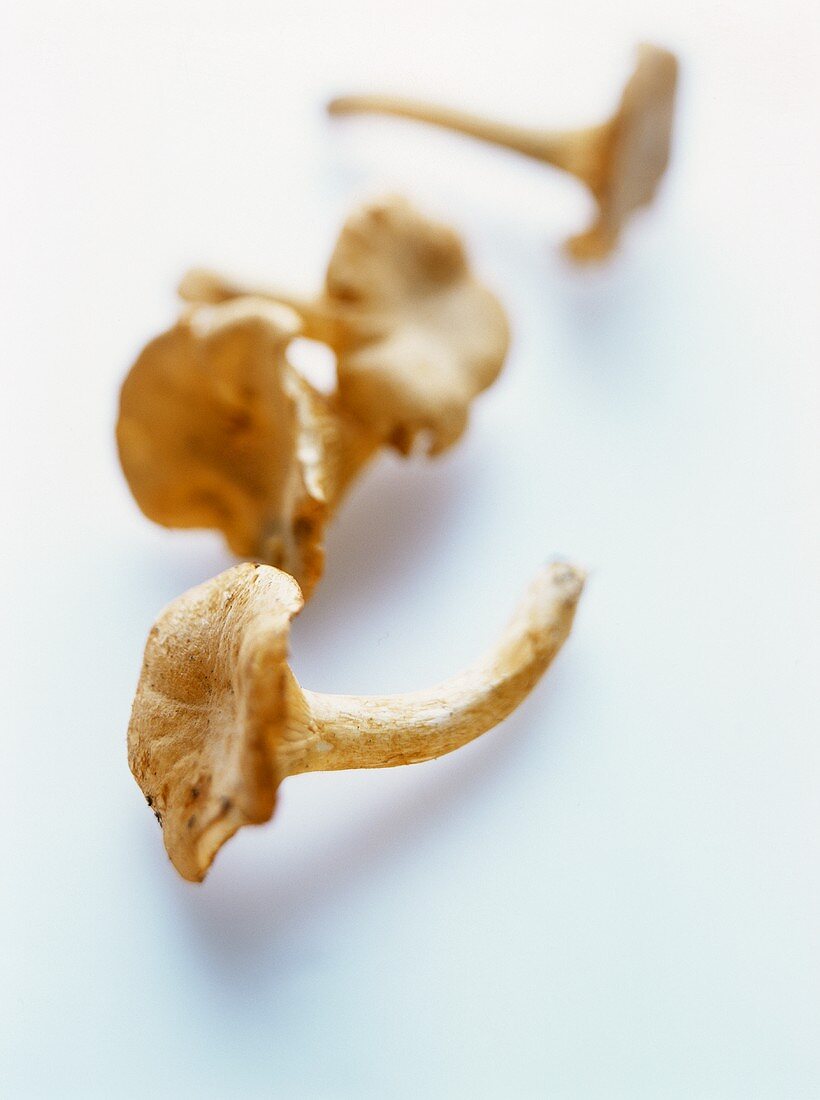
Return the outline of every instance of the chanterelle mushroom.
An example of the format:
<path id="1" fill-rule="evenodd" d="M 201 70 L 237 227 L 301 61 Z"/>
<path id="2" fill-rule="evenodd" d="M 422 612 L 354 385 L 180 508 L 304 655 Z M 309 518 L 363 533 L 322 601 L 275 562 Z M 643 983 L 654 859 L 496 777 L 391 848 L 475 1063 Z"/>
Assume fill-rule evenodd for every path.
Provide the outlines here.
<path id="1" fill-rule="evenodd" d="M 287 663 L 289 623 L 302 607 L 301 591 L 290 575 L 266 566 L 243 563 L 180 596 L 165 609 L 150 632 L 128 732 L 129 761 L 133 773 L 162 826 L 166 848 L 176 869 L 188 880 L 202 880 L 220 846 L 244 825 L 266 822 L 273 813 L 278 785 L 287 776 L 313 771 L 394 766 L 428 760 L 454 750 L 500 722 L 522 701 L 544 672 L 569 634 L 584 575 L 568 564 L 553 564 L 539 572 L 498 644 L 469 670 L 429 690 L 379 698 L 316 694 L 299 687 Z"/>
<path id="2" fill-rule="evenodd" d="M 567 249 L 577 260 L 602 259 L 616 246 L 622 227 L 633 211 L 649 203 L 668 164 L 678 67 L 674 54 L 650 44 L 639 47 L 637 66 L 626 85 L 616 114 L 606 123 L 578 131 L 556 132 L 515 126 L 489 120 L 459 110 L 396 97 L 377 95 L 346 96 L 333 100 L 327 109 L 336 115 L 364 112 L 389 114 L 431 123 L 509 148 L 573 174 L 588 186 L 598 206 L 597 218 L 589 230 L 568 240 Z"/>
<path id="3" fill-rule="evenodd" d="M 191 302 L 218 302 L 246 294 L 261 295 L 292 306 L 301 316 L 306 336 L 327 342 L 337 355 L 339 399 L 380 440 L 406 453 L 421 439 L 434 454 L 455 442 L 465 429 L 471 400 L 494 381 L 503 365 L 509 338 L 506 316 L 497 298 L 472 275 L 461 240 L 452 229 L 422 216 L 405 200 L 395 197 L 365 205 L 344 224 L 329 264 L 323 292 L 316 299 L 301 299 L 287 293 L 243 286 L 206 270 L 189 271 L 179 288 L 182 297 Z"/>
<path id="4" fill-rule="evenodd" d="M 336 398 L 320 394 L 299 375 L 285 357 L 285 347 L 299 329 L 299 318 L 287 307 L 248 297 L 234 302 L 194 309 L 144 349 L 122 386 L 117 436 L 121 464 L 137 502 L 148 517 L 163 525 L 177 527 L 214 527 L 223 531 L 233 552 L 281 566 L 298 578 L 307 594 L 323 571 L 323 530 L 349 481 L 376 449 L 376 440 L 343 411 Z"/>

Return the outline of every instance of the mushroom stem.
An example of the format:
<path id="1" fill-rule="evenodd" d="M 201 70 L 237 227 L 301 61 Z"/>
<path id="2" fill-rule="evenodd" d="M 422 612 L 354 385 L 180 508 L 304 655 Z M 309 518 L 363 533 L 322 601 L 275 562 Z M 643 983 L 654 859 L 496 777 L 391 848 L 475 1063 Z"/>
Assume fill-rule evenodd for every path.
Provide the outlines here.
<path id="1" fill-rule="evenodd" d="M 328 105 L 328 112 L 333 115 L 360 113 L 384 114 L 424 122 L 513 150 L 572 174 L 594 190 L 597 181 L 593 177 L 597 146 L 608 138 L 609 124 L 571 131 L 548 131 L 517 126 L 486 118 L 453 108 L 411 99 L 379 95 L 353 95 L 333 99 Z"/>
<path id="2" fill-rule="evenodd" d="M 322 306 L 321 301 L 299 296 L 272 288 L 255 286 L 231 279 L 209 269 L 193 268 L 185 273 L 178 287 L 178 294 L 183 300 L 192 304 L 218 304 L 241 297 L 254 297 L 286 305 L 298 313 L 303 323 L 304 333 L 308 338 L 328 341 L 332 335 L 335 319 L 327 308 Z"/>
<path id="3" fill-rule="evenodd" d="M 386 767 L 426 761 L 451 752 L 498 724 L 520 704 L 549 666 L 569 633 L 584 581 L 584 573 L 570 564 L 556 563 L 541 569 L 498 643 L 486 656 L 461 674 L 429 690 L 386 696 L 352 696 L 317 694 L 294 686 L 300 705 L 292 709 L 288 738 L 292 751 L 288 774 L 341 769 Z"/>

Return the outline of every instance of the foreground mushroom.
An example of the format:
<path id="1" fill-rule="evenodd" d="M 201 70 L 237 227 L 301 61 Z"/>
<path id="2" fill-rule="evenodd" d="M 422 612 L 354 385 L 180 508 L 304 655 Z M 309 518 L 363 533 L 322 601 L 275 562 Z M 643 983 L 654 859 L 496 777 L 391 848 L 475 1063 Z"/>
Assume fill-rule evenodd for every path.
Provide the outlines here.
<path id="1" fill-rule="evenodd" d="M 507 319 L 497 298 L 472 275 L 461 239 L 452 229 L 422 216 L 405 200 L 395 197 L 366 205 L 351 216 L 343 226 L 327 270 L 324 289 L 315 299 L 302 299 L 285 292 L 246 287 L 206 270 L 189 271 L 180 285 L 180 296 L 191 302 L 220 302 L 251 293 L 290 305 L 301 315 L 305 336 L 326 342 L 336 352 L 339 400 L 378 440 L 406 453 L 421 443 L 434 455 L 453 444 L 465 430 L 471 400 L 495 380 L 503 364 L 509 341 Z"/>
<path id="2" fill-rule="evenodd" d="M 248 298 L 236 302 L 194 309 L 144 349 L 122 386 L 117 436 L 121 465 L 137 502 L 148 517 L 169 527 L 213 527 L 222 531 L 235 554 L 263 560 L 289 570 L 309 593 L 323 570 L 324 529 L 348 484 L 376 449 L 377 441 L 340 407 L 337 399 L 318 392 L 299 375 L 286 358 L 285 347 L 299 330 L 299 318 L 284 306 Z"/>
<path id="3" fill-rule="evenodd" d="M 558 132 L 515 126 L 488 120 L 462 111 L 408 99 L 378 95 L 346 96 L 332 100 L 327 109 L 334 115 L 369 112 L 401 116 L 458 131 L 519 152 L 573 174 L 589 188 L 599 209 L 592 227 L 566 242 L 570 255 L 579 260 L 602 259 L 616 247 L 621 230 L 633 211 L 651 202 L 669 159 L 678 64 L 672 53 L 651 45 L 640 46 L 636 68 L 626 85 L 616 114 L 604 124 L 576 131 Z"/>
<path id="4" fill-rule="evenodd" d="M 202 880 L 219 848 L 243 825 L 265 823 L 273 813 L 278 785 L 288 776 L 313 771 L 395 766 L 433 759 L 459 747 L 501 722 L 529 693 L 568 637 L 583 584 L 583 573 L 568 564 L 555 564 L 541 569 L 497 645 L 467 671 L 431 689 L 401 695 L 365 697 L 315 694 L 300 687 L 287 664 L 289 625 L 304 603 L 296 582 L 284 572 L 262 565 L 242 564 L 180 596 L 164 610 L 149 634 L 128 733 L 129 766 L 162 827 L 166 849 L 177 871 L 188 880 Z"/>

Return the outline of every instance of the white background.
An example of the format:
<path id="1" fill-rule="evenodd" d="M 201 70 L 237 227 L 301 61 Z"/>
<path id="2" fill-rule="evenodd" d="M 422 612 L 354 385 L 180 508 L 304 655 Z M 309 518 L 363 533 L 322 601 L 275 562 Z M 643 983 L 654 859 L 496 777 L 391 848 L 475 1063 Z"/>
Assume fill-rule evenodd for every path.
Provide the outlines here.
<path id="1" fill-rule="evenodd" d="M 820 712 L 817 683 L 819 603 L 818 28 L 815 3 L 365 3 L 6 3 L 0 24 L 2 389 L 0 393 L 2 789 L 0 1092 L 9 1097 L 818 1097 L 820 1090 Z M 359 197 L 398 189 L 463 231 L 479 270 L 507 303 L 515 338 L 505 375 L 478 403 L 465 441 L 437 463 L 384 458 L 362 479 L 331 532 L 326 579 L 293 631 L 293 667 L 313 690 L 377 692 L 421 687 L 455 671 L 489 643 L 538 563 L 561 553 L 592 571 L 572 638 L 544 683 L 507 724 L 450 758 L 413 768 L 288 780 L 274 822 L 236 837 L 201 888 L 178 879 L 125 762 L 125 729 L 145 635 L 164 602 L 232 563 L 216 535 L 156 529 L 137 512 L 118 470 L 112 439 L 118 384 L 142 343 L 174 320 L 174 281 L 195 261 L 308 289 L 317 284 L 340 221 Z M 674 165 L 657 206 L 633 226 L 616 261 L 597 271 L 571 269 L 557 245 L 589 216 L 582 189 L 545 168 L 407 123 L 373 120 L 327 122 L 321 103 L 336 91 L 377 88 L 435 96 L 511 118 L 557 126 L 597 121 L 614 101 L 641 37 L 675 47 L 684 65 Z"/>

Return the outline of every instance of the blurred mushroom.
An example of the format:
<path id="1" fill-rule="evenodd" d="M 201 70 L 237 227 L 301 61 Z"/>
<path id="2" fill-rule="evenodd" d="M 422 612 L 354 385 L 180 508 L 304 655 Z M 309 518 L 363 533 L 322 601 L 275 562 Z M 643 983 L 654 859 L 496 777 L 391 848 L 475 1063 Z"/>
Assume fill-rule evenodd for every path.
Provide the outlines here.
<path id="1" fill-rule="evenodd" d="M 599 209 L 592 227 L 567 241 L 568 252 L 577 260 L 598 260 L 608 255 L 618 243 L 620 232 L 633 211 L 651 202 L 669 159 L 678 65 L 675 55 L 654 45 L 640 46 L 636 67 L 625 87 L 616 114 L 606 123 L 577 131 L 557 132 L 515 126 L 489 120 L 458 110 L 408 99 L 378 95 L 346 96 L 332 100 L 327 109 L 334 115 L 368 112 L 386 114 L 427 122 L 448 129 L 458 131 L 514 150 L 575 175 L 590 189 Z"/>
<path id="2" fill-rule="evenodd" d="M 285 292 L 245 287 L 206 270 L 191 270 L 182 281 L 179 294 L 190 302 L 219 302 L 246 294 L 260 295 L 289 305 L 301 315 L 306 336 L 327 342 L 337 355 L 338 393 L 342 404 L 377 438 L 406 454 L 421 442 L 433 455 L 452 445 L 465 430 L 471 400 L 494 381 L 503 365 L 509 338 L 507 319 L 497 298 L 472 275 L 461 240 L 452 229 L 422 216 L 406 200 L 394 197 L 367 205 L 354 213 L 343 226 L 328 267 L 323 291 L 316 299 L 301 299 Z"/>
<path id="3" fill-rule="evenodd" d="M 529 693 L 567 638 L 583 584 L 583 573 L 567 564 L 555 564 L 541 569 L 496 647 L 467 671 L 427 691 L 381 697 L 322 695 L 300 688 L 287 663 L 289 625 L 304 601 L 292 577 L 266 566 L 243 563 L 175 599 L 160 616 L 149 635 L 128 731 L 129 766 L 162 827 L 166 848 L 175 867 L 187 880 L 202 880 L 219 848 L 243 825 L 265 823 L 274 811 L 277 787 L 285 777 L 311 771 L 382 767 L 426 761 L 454 750 L 502 721 Z"/>
<path id="4" fill-rule="evenodd" d="M 323 531 L 347 485 L 376 448 L 377 442 L 340 408 L 337 400 L 317 392 L 288 362 L 284 349 L 299 329 L 299 318 L 285 306 L 248 298 L 231 303 L 194 309 L 143 350 L 122 386 L 117 434 L 121 465 L 142 512 L 154 521 L 170 527 L 213 527 L 221 530 L 236 555 L 261 559 L 289 570 L 309 593 L 323 570 Z"/>

